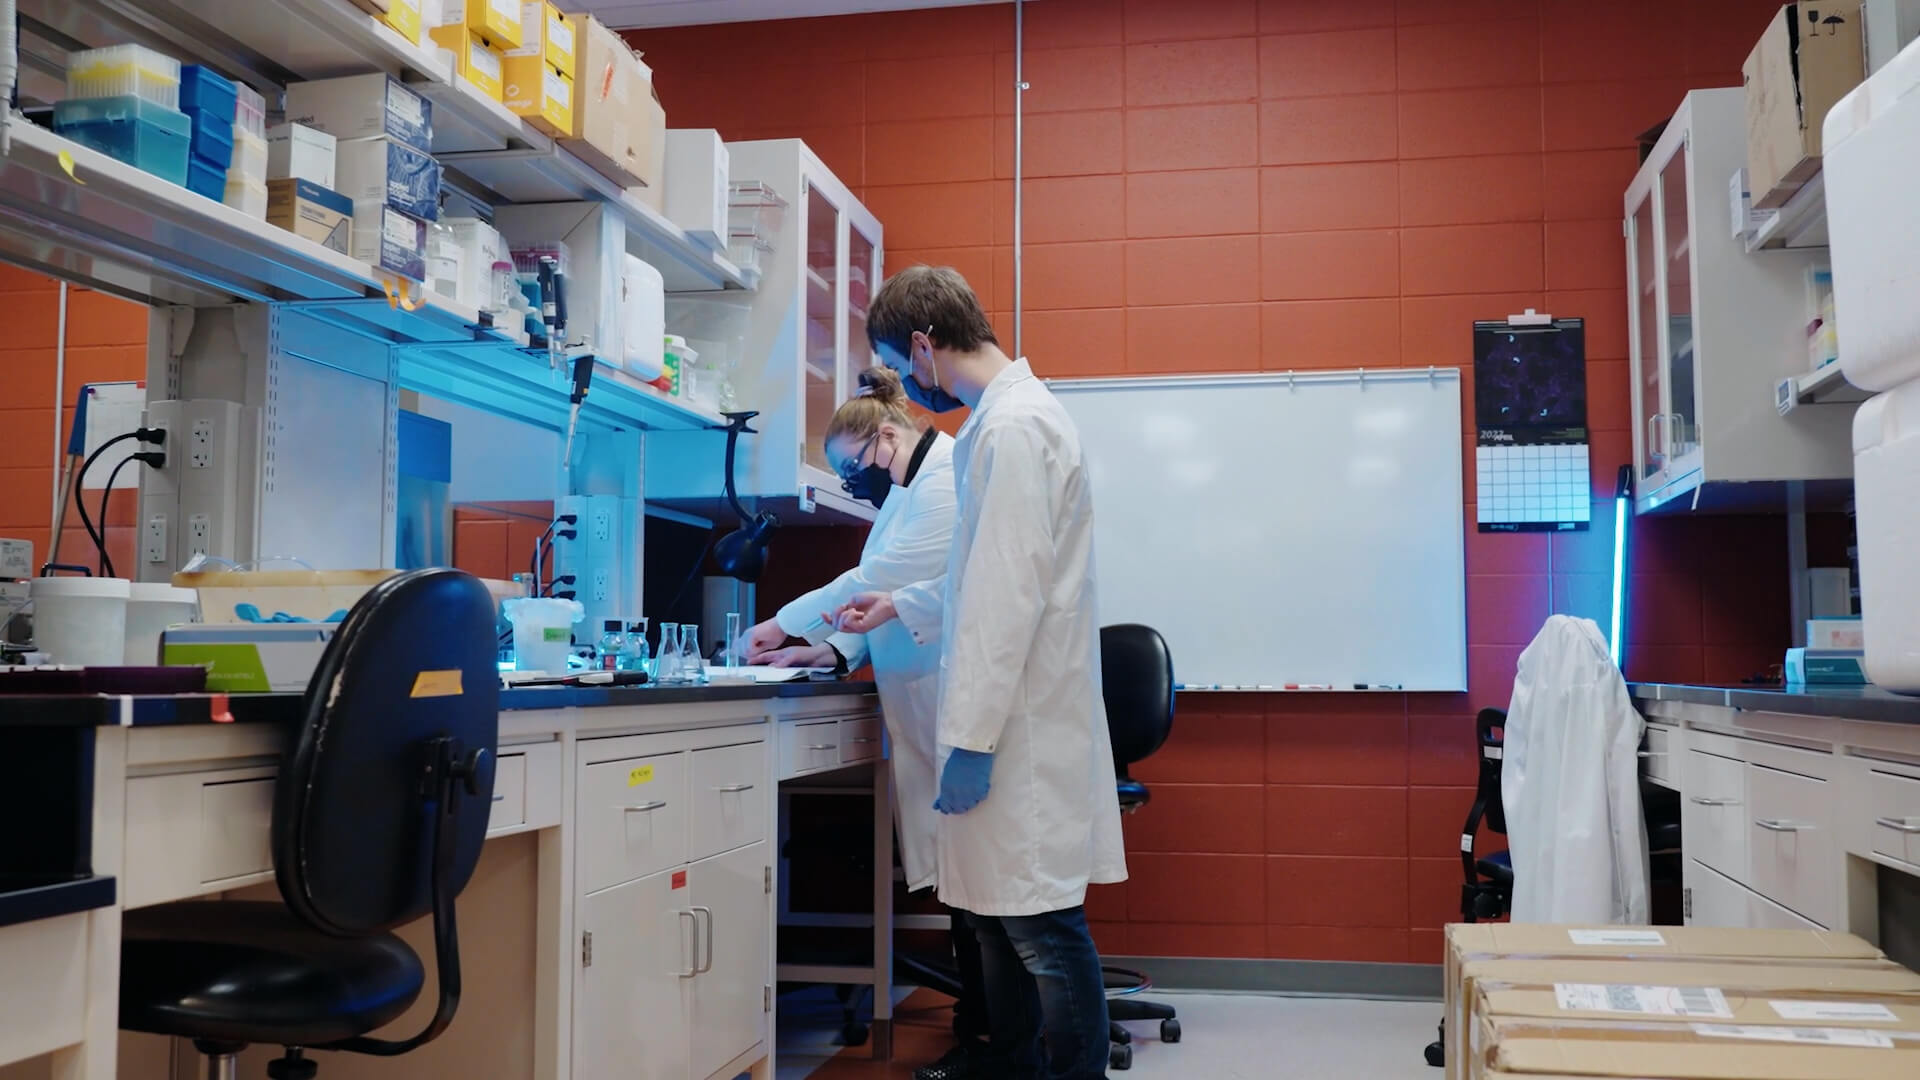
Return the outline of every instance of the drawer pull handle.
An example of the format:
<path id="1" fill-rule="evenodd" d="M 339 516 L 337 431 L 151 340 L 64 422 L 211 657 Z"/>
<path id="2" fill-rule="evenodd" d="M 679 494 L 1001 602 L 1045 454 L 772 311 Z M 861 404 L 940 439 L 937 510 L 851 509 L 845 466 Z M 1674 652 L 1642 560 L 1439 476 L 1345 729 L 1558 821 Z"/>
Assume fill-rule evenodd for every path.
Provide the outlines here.
<path id="1" fill-rule="evenodd" d="M 492 802 L 497 803 L 505 801 L 506 797 L 504 794 L 496 794 L 491 797 Z"/>
<path id="2" fill-rule="evenodd" d="M 1876 825 L 1894 830 L 1909 835 L 1920 834 L 1920 818 L 1912 817 L 1901 818 L 1893 817 L 1878 817 L 1876 821 Z"/>
<path id="3" fill-rule="evenodd" d="M 621 808 L 627 813 L 643 813 L 652 812 L 664 808 L 668 805 L 666 801 L 651 801 Z"/>
<path id="4" fill-rule="evenodd" d="M 822 752 L 827 751 L 836 750 L 837 746 L 829 744 L 812 744 L 807 746 L 808 751 Z"/>
<path id="5" fill-rule="evenodd" d="M 751 783 L 737 783 L 720 786 L 715 788 L 716 791 L 722 793 L 739 793 L 754 789 L 755 785 Z"/>
<path id="6" fill-rule="evenodd" d="M 1723 798 L 1715 798 L 1699 796 L 1690 796 L 1689 801 L 1697 805 L 1708 807 L 1722 807 L 1738 805 L 1738 800 Z"/>
<path id="7" fill-rule="evenodd" d="M 852 737 L 849 741 L 853 744 L 870 744 L 877 741 L 877 737 L 867 736 L 861 736 L 857 737 Z"/>
<path id="8" fill-rule="evenodd" d="M 1781 819 L 1755 819 L 1755 825 L 1768 831 L 1783 833 L 1796 833 L 1800 831 L 1809 831 L 1817 828 L 1813 824 Z"/>
<path id="9" fill-rule="evenodd" d="M 1639 751 L 1636 756 L 1642 759 L 1663 758 L 1670 756 L 1668 752 Z"/>

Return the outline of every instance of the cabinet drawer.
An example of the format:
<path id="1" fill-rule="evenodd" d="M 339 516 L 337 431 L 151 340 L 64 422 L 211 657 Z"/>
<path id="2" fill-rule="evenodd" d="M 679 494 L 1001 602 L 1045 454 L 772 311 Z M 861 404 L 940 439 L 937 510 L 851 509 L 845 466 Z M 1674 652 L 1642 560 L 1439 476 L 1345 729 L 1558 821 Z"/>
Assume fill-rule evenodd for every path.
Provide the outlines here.
<path id="1" fill-rule="evenodd" d="M 840 764 L 840 745 L 837 720 L 785 724 L 780 727 L 782 748 L 782 776 L 794 776 L 835 768 Z"/>
<path id="2" fill-rule="evenodd" d="M 583 766 L 578 813 L 581 834 L 577 871 L 587 893 L 630 881 L 686 861 L 688 808 L 687 755 L 681 752 L 654 756 L 631 758 Z"/>
<path id="3" fill-rule="evenodd" d="M 1749 892 L 1733 880 L 1695 860 L 1690 860 L 1685 870 L 1686 906 L 1685 921 L 1689 926 L 1738 928 L 1748 926 L 1751 917 Z"/>
<path id="4" fill-rule="evenodd" d="M 882 745 L 882 720 L 878 717 L 864 717 L 839 721 L 839 757 L 842 764 L 873 759 L 880 757 Z"/>
<path id="5" fill-rule="evenodd" d="M 9 982 L 5 1007 L 0 1009 L 0 1064 L 20 1061 L 82 1042 L 88 1036 L 84 1021 L 87 1014 L 89 913 L 82 912 L 0 927 L 0 970 Z M 0 1072 L 17 1075 L 0 1065 Z"/>
<path id="6" fill-rule="evenodd" d="M 492 796 L 492 803 L 488 825 L 489 833 L 522 825 L 526 819 L 526 788 L 527 760 L 525 754 L 509 754 L 498 757 Z"/>
<path id="7" fill-rule="evenodd" d="M 1674 758 L 1674 751 L 1680 743 L 1672 729 L 1656 724 L 1649 724 L 1646 729 L 1646 744 L 1644 774 L 1649 780 L 1670 787 L 1676 783 L 1679 770 Z"/>
<path id="8" fill-rule="evenodd" d="M 769 773 L 764 742 L 692 751 L 690 805 L 692 809 L 690 859 L 698 860 L 765 839 L 768 831 L 767 790 Z"/>
<path id="9" fill-rule="evenodd" d="M 1750 817 L 1747 812 L 1746 763 L 1691 750 L 1685 756 L 1682 811 L 1684 843 L 1689 856 L 1741 883 L 1748 880 L 1748 837 Z"/>
<path id="10" fill-rule="evenodd" d="M 1920 779 L 1876 770 L 1871 773 L 1869 805 L 1873 820 L 1872 845 L 1875 853 L 1920 866 Z"/>
<path id="11" fill-rule="evenodd" d="M 275 784 L 274 769 L 250 768 L 131 778 L 127 783 L 125 880 L 123 884 L 126 906 L 134 907 L 186 898 L 248 883 L 247 879 L 272 873 L 271 826 Z"/>
<path id="12" fill-rule="evenodd" d="M 1827 808 L 1832 786 L 1826 781 L 1760 765 L 1747 764 L 1747 789 L 1750 806 L 1749 823 L 1750 884 L 1755 892 L 1823 926 L 1836 926 L 1841 867 Z"/>

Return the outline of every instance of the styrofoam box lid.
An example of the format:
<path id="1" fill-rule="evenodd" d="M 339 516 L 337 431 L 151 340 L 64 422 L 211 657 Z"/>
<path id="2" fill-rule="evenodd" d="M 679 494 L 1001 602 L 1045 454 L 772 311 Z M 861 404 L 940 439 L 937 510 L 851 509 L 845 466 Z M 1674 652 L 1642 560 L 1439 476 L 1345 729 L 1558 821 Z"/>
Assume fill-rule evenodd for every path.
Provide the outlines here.
<path id="1" fill-rule="evenodd" d="M 163 583 L 136 582 L 131 584 L 129 600 L 135 603 L 160 603 L 197 604 L 199 595 L 195 589 L 178 587 Z"/>
<path id="2" fill-rule="evenodd" d="M 1829 153 L 1884 113 L 1902 98 L 1920 88 L 1920 38 L 1906 47 L 1893 59 L 1854 88 L 1831 108 L 1823 123 L 1823 153 Z"/>
<path id="3" fill-rule="evenodd" d="M 88 598 L 125 600 L 129 598 L 131 582 L 127 579 L 78 576 L 80 577 L 37 577 L 31 580 L 30 595 L 34 597 Z"/>
<path id="4" fill-rule="evenodd" d="M 1856 455 L 1906 439 L 1920 437 L 1920 381 L 1912 381 L 1898 386 L 1887 392 L 1876 395 L 1861 405 L 1853 418 L 1853 447 Z"/>

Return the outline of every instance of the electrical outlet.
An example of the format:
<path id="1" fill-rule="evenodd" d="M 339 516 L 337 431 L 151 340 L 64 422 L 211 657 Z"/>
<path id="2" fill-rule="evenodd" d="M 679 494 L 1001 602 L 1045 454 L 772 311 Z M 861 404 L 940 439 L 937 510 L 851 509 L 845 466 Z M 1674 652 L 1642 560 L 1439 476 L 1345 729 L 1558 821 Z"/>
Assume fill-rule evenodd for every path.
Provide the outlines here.
<path id="1" fill-rule="evenodd" d="M 169 562 L 167 551 L 167 517 L 161 514 L 154 514 L 148 518 L 142 532 L 142 557 L 146 563 L 163 565 Z"/>
<path id="2" fill-rule="evenodd" d="M 206 514 L 195 514 L 189 517 L 188 528 L 188 555 L 209 555 L 210 517 Z"/>
<path id="3" fill-rule="evenodd" d="M 611 509 L 606 507 L 597 507 L 591 513 L 591 538 L 597 542 L 611 542 L 612 518 Z"/>
<path id="4" fill-rule="evenodd" d="M 591 595 L 594 602 L 606 602 L 609 596 L 609 575 L 607 569 L 602 568 L 593 571 Z"/>
<path id="5" fill-rule="evenodd" d="M 211 421 L 206 419 L 195 419 L 191 426 L 188 451 L 189 467 L 196 469 L 210 468 L 213 451 L 213 426 Z"/>

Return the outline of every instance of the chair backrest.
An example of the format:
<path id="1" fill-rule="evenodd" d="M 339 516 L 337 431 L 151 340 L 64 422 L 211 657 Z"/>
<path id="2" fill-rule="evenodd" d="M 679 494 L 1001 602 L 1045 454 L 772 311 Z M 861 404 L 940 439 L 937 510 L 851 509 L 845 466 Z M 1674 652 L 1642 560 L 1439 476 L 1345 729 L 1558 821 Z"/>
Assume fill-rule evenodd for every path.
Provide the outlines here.
<path id="1" fill-rule="evenodd" d="M 439 738 L 456 739 L 467 751 L 484 750 L 489 760 L 497 747 L 499 693 L 494 600 L 479 579 L 458 570 L 432 569 L 401 573 L 378 584 L 356 603 L 323 654 L 306 691 L 303 725 L 281 769 L 272 822 L 272 852 L 280 893 L 293 911 L 316 929 L 338 936 L 365 936 L 412 921 L 432 910 L 432 826 L 438 803 L 437 788 L 422 782 Z M 457 800 L 451 885 L 455 895 L 468 881 L 480 856 L 491 805 L 491 767 L 477 777 L 482 789 Z"/>
<path id="2" fill-rule="evenodd" d="M 1476 719 L 1476 740 L 1479 753 L 1479 771 L 1476 795 L 1476 805 L 1485 804 L 1485 824 L 1491 831 L 1503 835 L 1508 832 L 1502 790 L 1502 769 L 1506 710 L 1488 708 L 1480 711 Z"/>
<path id="3" fill-rule="evenodd" d="M 1170 733 L 1173 719 L 1175 688 L 1172 657 L 1163 637 L 1153 628 L 1137 624 L 1118 624 L 1101 628 L 1102 688 L 1116 766 L 1121 771 L 1159 750 Z"/>

